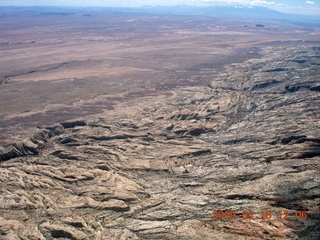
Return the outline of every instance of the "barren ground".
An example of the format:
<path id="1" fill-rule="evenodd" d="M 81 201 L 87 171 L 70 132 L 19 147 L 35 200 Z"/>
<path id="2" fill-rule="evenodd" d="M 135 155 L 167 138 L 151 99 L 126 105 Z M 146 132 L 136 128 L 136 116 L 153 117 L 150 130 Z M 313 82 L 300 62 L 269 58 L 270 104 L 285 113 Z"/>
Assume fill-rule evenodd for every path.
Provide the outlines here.
<path id="1" fill-rule="evenodd" d="M 197 16 L 152 15 L 131 13 L 97 12 L 88 17 L 83 13 L 59 13 L 31 11 L 7 13 L 3 10 L 0 40 L 0 83 L 0 131 L 1 135 L 0 144 L 8 144 L 29 135 L 37 127 L 77 117 L 83 117 L 109 111 L 120 101 L 129 101 L 133 97 L 149 95 L 168 94 L 168 90 L 181 86 L 207 85 L 223 69 L 224 65 L 259 57 L 261 47 L 313 44 L 319 40 L 319 29 L 274 21 L 264 21 L 265 28 L 255 28 L 257 20 L 222 19 L 213 17 Z"/>
<path id="2" fill-rule="evenodd" d="M 319 28 L 308 24 L 279 21 L 240 20 L 198 16 L 108 12 L 95 12 L 90 15 L 32 11 L 7 13 L 3 9 L 0 28 L 0 135 L 0 240 L 28 239 L 45 240 L 62 239 L 85 240 L 141 240 L 146 239 L 215 240 L 318 240 L 320 235 L 319 221 L 320 169 L 320 55 Z M 266 27 L 255 27 L 262 22 Z"/>

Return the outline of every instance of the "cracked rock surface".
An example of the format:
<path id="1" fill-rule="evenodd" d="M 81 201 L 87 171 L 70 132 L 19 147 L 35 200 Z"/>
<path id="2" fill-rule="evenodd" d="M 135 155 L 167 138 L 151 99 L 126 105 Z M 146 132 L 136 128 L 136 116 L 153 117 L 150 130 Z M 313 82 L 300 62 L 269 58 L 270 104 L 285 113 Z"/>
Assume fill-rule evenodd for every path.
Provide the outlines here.
<path id="1" fill-rule="evenodd" d="M 211 239 L 319 239 L 320 145 L 320 47 L 290 47 L 264 48 L 260 58 L 229 66 L 226 71 L 212 77 L 212 83 L 206 87 L 187 87 L 176 89 L 170 96 L 144 97 L 119 104 L 116 110 L 92 119 L 65 122 L 39 130 L 34 136 L 21 142 L 0 149 L 1 162 L 0 175 L 1 192 L 0 199 L 0 239 Z M 213 219 L 213 210 L 233 211 L 236 217 Z M 272 213 L 271 219 L 263 218 L 262 211 Z"/>

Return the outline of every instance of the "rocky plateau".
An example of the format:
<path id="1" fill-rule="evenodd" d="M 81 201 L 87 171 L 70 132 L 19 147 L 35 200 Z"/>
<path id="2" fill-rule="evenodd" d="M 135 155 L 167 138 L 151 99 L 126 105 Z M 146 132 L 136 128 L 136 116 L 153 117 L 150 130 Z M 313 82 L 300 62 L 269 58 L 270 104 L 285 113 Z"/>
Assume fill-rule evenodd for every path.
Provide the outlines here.
<path id="1" fill-rule="evenodd" d="M 0 204 L 0 239 L 6 240 L 21 239 L 39 240 L 46 239 L 115 239 L 119 240 L 136 239 L 202 239 L 298 239 L 315 240 L 320 238 L 319 204 L 320 184 L 320 47 L 307 45 L 263 47 L 260 56 L 243 62 L 229 65 L 219 73 L 201 72 L 212 80 L 208 86 L 178 87 L 165 95 L 140 97 L 128 102 L 121 102 L 112 111 L 92 117 L 70 120 L 40 128 L 30 138 L 0 148 L 1 165 L 0 170 L 1 187 Z M 233 217 L 221 214 L 216 220 L 215 210 L 236 213 Z M 263 217 L 266 212 L 273 215 L 269 218 Z"/>

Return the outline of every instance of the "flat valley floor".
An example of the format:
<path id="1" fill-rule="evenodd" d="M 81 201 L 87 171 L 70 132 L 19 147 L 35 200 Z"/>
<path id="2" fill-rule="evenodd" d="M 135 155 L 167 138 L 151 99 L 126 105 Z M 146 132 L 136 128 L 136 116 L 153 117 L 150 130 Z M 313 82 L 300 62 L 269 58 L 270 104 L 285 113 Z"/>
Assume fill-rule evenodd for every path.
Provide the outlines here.
<path id="1" fill-rule="evenodd" d="M 183 86 L 206 86 L 229 64 L 240 63 L 248 59 L 260 57 L 261 48 L 273 46 L 293 46 L 319 44 L 319 28 L 307 26 L 300 23 L 273 21 L 263 21 L 264 27 L 255 27 L 261 20 L 250 20 L 201 16 L 181 16 L 158 14 L 139 14 L 127 12 L 96 12 L 91 14 L 79 13 L 69 10 L 55 12 L 48 10 L 9 11 L 4 8 L 1 13 L 0 57 L 0 144 L 9 144 L 27 136 L 37 127 L 79 117 L 84 117 L 100 113 L 108 113 L 120 102 L 147 95 L 171 94 L 170 90 Z"/>

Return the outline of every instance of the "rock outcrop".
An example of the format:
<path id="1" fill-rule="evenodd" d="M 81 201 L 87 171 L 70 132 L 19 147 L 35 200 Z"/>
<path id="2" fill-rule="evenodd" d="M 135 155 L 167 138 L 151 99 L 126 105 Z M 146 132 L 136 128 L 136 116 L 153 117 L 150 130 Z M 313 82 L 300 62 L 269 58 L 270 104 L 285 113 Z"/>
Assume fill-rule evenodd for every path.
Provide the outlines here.
<path id="1" fill-rule="evenodd" d="M 319 79 L 320 49 L 315 47 L 264 48 L 261 58 L 230 66 L 217 76 L 212 76 L 211 86 L 178 88 L 170 97 L 143 97 L 132 102 L 119 104 L 116 110 L 91 121 L 70 121 L 42 129 L 31 138 L 20 143 L 3 148 L 0 153 L 2 161 L 0 171 L 1 186 L 0 205 L 0 239 L 314 239 L 319 239 L 320 149 L 320 106 Z"/>

